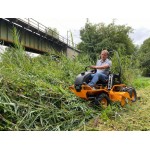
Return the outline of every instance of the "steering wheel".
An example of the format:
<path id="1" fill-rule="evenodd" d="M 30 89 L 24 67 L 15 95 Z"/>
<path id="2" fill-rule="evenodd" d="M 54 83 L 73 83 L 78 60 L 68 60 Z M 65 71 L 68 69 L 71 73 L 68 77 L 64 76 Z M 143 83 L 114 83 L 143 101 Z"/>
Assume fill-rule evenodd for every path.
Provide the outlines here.
<path id="1" fill-rule="evenodd" d="M 90 72 L 95 73 L 96 73 L 97 69 L 92 69 L 94 70 L 90 70 Z M 89 71 L 86 69 L 91 67 L 90 66 L 86 66 L 85 69 L 85 71 Z"/>

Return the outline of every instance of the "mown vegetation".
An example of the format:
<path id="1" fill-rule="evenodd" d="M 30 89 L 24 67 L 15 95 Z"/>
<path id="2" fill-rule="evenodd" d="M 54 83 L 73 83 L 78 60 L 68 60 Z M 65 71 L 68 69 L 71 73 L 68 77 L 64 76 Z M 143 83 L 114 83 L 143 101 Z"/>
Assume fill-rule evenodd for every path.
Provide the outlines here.
<path id="1" fill-rule="evenodd" d="M 84 68 L 83 63 L 78 61 L 78 57 L 74 60 L 67 59 L 62 53 L 57 55 L 61 55 L 59 60 L 58 60 L 50 54 L 47 56 L 40 56 L 35 58 L 31 58 L 26 55 L 24 50 L 20 45 L 16 47 L 8 49 L 1 57 L 0 70 L 1 68 L 0 75 L 0 121 L 0 130 L 75 130 L 84 125 L 90 119 L 95 115 L 99 113 L 95 110 L 87 108 L 87 104 L 82 101 L 77 99 L 74 95 L 69 92 L 68 86 L 72 84 L 77 73 L 81 72 Z M 86 61 L 88 59 L 85 57 Z"/>

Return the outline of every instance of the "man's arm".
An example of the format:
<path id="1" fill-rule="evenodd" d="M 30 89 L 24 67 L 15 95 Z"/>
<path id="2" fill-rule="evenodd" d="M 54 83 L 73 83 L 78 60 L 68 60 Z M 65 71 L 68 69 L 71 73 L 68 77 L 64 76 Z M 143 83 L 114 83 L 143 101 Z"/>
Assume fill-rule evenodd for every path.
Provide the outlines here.
<path id="1" fill-rule="evenodd" d="M 90 66 L 91 69 L 106 69 L 111 67 L 112 65 L 112 61 L 108 60 L 110 61 L 108 61 L 104 64 L 103 65 L 99 65 L 98 61 L 95 66 Z"/>
<path id="2" fill-rule="evenodd" d="M 105 65 L 97 66 L 90 66 L 91 69 L 105 69 L 110 67 L 109 64 L 103 64 Z"/>

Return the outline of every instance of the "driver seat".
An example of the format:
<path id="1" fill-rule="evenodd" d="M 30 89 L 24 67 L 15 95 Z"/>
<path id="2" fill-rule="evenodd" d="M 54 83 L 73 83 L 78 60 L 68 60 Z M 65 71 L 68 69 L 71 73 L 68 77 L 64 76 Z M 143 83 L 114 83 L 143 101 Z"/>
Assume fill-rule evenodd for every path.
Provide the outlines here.
<path id="1" fill-rule="evenodd" d="M 104 81 L 100 80 L 96 83 L 96 86 L 102 86 L 103 87 L 108 86 L 108 89 L 111 89 L 113 85 L 117 84 L 121 84 L 121 81 L 120 76 L 121 75 L 117 74 L 110 73 L 108 78 L 109 79 Z"/>

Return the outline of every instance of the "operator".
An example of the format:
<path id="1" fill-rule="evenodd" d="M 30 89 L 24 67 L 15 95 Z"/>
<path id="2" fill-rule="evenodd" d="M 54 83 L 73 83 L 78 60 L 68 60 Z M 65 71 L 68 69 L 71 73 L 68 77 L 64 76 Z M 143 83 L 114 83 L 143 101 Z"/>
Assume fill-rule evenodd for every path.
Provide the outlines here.
<path id="1" fill-rule="evenodd" d="M 100 60 L 97 61 L 96 66 L 90 66 L 91 69 L 97 69 L 97 72 L 95 74 L 91 74 L 92 78 L 92 79 L 88 84 L 89 86 L 94 87 L 97 82 L 97 81 L 102 80 L 100 81 L 105 82 L 107 79 L 108 81 L 108 79 L 110 68 L 112 64 L 111 60 L 108 59 L 109 52 L 106 50 L 102 50 L 100 56 Z"/>

